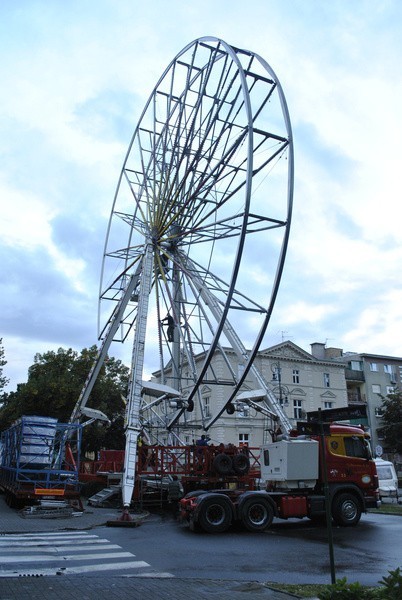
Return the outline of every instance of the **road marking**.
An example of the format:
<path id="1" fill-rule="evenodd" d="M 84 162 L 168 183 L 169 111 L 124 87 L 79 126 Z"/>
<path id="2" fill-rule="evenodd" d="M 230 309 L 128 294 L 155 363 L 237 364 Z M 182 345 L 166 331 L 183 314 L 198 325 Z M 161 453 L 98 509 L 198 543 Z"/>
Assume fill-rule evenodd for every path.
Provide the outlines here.
<path id="1" fill-rule="evenodd" d="M 25 547 L 21 546 L 16 547 L 11 545 L 9 547 L 10 553 L 15 554 L 22 553 L 27 554 L 32 553 L 36 553 L 40 550 L 46 553 L 50 553 L 59 554 L 60 552 L 73 551 L 77 549 L 68 545 L 67 546 L 61 545 L 45 545 L 47 546 L 41 544 L 40 546 L 24 548 Z M 94 544 L 85 546 L 85 551 L 92 550 L 114 550 L 121 549 L 121 546 L 115 544 L 107 543 L 105 544 L 100 544 L 96 545 Z M 82 550 L 80 543 L 80 548 L 76 550 Z"/>
<path id="2" fill-rule="evenodd" d="M 119 545 L 111 543 L 106 539 L 84 531 L 74 532 L 17 534 L 0 536 L 0 566 L 0 578 L 11 577 L 47 576 L 92 573 L 100 571 L 127 571 L 126 577 L 145 577 L 168 578 L 173 577 L 172 573 L 154 571 L 150 564 L 144 561 L 134 559 L 135 555 L 122 549 Z"/>
<path id="3" fill-rule="evenodd" d="M 93 572 L 108 570 L 105 564 L 94 564 L 92 565 L 67 567 L 62 567 L 46 568 L 38 570 L 33 569 L 25 572 L 12 570 L 6 571 L 0 571 L 0 577 L 11 577 L 34 576 L 42 575 L 43 576 L 51 576 L 63 574 L 67 575 L 76 574 L 83 574 Z M 143 561 L 130 561 L 132 562 L 117 563 L 113 564 L 113 570 L 139 569 L 151 566 L 149 564 Z"/>
<path id="4" fill-rule="evenodd" d="M 76 540 L 67 539 L 69 540 L 60 539 L 60 542 L 56 541 L 52 542 L 39 540 L 37 541 L 31 541 L 27 540 L 23 541 L 15 541 L 11 540 L 7 542 L 0 542 L 0 553 L 2 547 L 11 548 L 23 548 L 32 547 L 39 548 L 37 547 L 57 546 L 62 543 L 64 546 L 76 544 Z M 84 538 L 80 540 L 80 545 L 92 545 L 105 543 L 109 543 L 107 539 L 101 539 L 103 538 L 95 539 L 86 539 Z"/>
<path id="5" fill-rule="evenodd" d="M 44 562 L 53 562 L 57 559 L 64 561 L 77 560 L 81 560 L 123 558 L 131 558 L 135 555 L 129 552 L 112 552 L 108 553 L 80 554 L 65 554 L 54 556 L 49 556 L 45 554 L 39 554 L 35 556 L 5 556 L 1 557 L 2 564 L 16 562 L 16 559 L 19 563 Z"/>

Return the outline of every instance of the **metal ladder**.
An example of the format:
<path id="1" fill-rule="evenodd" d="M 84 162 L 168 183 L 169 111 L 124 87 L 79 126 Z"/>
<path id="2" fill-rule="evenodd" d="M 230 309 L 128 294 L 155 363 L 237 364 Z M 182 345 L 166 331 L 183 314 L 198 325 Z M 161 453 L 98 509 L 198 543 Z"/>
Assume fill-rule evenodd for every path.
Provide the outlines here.
<path id="1" fill-rule="evenodd" d="M 115 496 L 120 494 L 121 488 L 120 485 L 110 486 L 101 490 L 89 498 L 88 499 L 88 504 L 91 506 L 103 507 L 106 504 L 107 507 L 109 501 Z"/>

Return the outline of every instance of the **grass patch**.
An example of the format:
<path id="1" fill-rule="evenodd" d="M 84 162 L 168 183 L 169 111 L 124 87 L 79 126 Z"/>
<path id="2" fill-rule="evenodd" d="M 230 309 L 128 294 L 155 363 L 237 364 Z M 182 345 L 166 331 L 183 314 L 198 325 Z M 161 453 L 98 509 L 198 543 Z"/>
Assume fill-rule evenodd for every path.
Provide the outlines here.
<path id="1" fill-rule="evenodd" d="M 379 509 L 369 509 L 368 512 L 371 513 L 389 514 L 398 515 L 402 515 L 402 505 L 396 504 L 385 504 L 383 503 L 380 507 Z"/>
<path id="2" fill-rule="evenodd" d="M 313 598 L 318 597 L 319 593 L 328 590 L 328 585 L 324 584 L 289 584 L 267 583 L 266 585 L 273 589 L 293 595 L 299 598 Z M 373 590 L 373 586 L 362 586 L 361 591 L 364 592 L 364 590 Z"/>
<path id="3" fill-rule="evenodd" d="M 303 598 L 308 598 L 317 597 L 318 593 L 326 588 L 327 586 L 323 584 L 289 584 L 267 583 L 268 586 L 273 589 L 295 595 L 296 597 Z"/>

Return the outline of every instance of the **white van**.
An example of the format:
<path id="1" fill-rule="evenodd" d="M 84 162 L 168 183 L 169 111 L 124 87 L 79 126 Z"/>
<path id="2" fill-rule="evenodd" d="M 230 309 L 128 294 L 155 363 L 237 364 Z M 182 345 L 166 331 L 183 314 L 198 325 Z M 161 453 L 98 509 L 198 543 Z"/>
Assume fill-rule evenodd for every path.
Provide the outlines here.
<path id="1" fill-rule="evenodd" d="M 395 499 L 398 503 L 398 480 L 396 472 L 394 466 L 392 462 L 387 461 L 377 458 L 375 460 L 379 482 L 379 486 L 380 496 L 381 500 L 386 498 Z"/>

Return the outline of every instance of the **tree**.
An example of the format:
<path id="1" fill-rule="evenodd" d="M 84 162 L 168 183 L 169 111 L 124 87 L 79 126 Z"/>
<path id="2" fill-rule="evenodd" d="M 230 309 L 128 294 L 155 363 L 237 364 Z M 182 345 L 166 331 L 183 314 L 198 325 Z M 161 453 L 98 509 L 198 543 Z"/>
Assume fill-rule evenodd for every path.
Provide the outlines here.
<path id="1" fill-rule="evenodd" d="M 4 376 L 3 373 L 3 367 L 8 363 L 5 359 L 5 355 L 2 338 L 0 338 L 0 394 L 2 391 L 8 383 L 9 379 Z"/>
<path id="2" fill-rule="evenodd" d="M 380 431 L 384 439 L 385 451 L 391 453 L 402 453 L 402 391 L 396 389 L 395 391 L 382 398 L 382 409 L 383 413 Z"/>
<path id="3" fill-rule="evenodd" d="M 51 351 L 35 355 L 33 365 L 29 368 L 27 383 L 18 385 L 17 391 L 5 395 L 3 405 L 0 411 L 0 428 L 5 429 L 16 419 L 23 415 L 47 416 L 56 418 L 61 422 L 68 422 L 97 353 L 96 345 L 88 349 L 82 349 L 81 354 L 71 349 L 58 348 L 57 352 Z M 125 408 L 123 399 L 127 392 L 129 370 L 121 361 L 108 357 L 101 368 L 87 405 L 105 412 L 112 423 L 110 427 L 97 423 L 84 428 L 82 452 L 92 451 L 96 452 L 103 447 L 118 449 L 124 449 L 123 417 Z"/>

